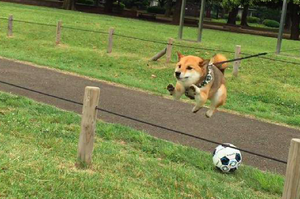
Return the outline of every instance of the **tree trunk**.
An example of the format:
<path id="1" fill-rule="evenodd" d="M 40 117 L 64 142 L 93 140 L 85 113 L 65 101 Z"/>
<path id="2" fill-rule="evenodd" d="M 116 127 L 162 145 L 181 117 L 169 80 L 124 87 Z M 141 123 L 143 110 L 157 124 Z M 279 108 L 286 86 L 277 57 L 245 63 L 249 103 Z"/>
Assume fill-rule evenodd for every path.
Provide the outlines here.
<path id="1" fill-rule="evenodd" d="M 241 26 L 248 26 L 247 20 L 248 14 L 249 4 L 245 4 L 243 10 L 241 21 Z"/>
<path id="2" fill-rule="evenodd" d="M 176 0 L 175 9 L 173 14 L 173 18 L 172 23 L 176 25 L 179 25 L 180 20 L 180 16 L 181 10 L 182 0 Z"/>
<path id="3" fill-rule="evenodd" d="M 75 0 L 64 0 L 62 8 L 68 10 L 75 10 Z"/>
<path id="4" fill-rule="evenodd" d="M 165 15 L 166 17 L 170 17 L 171 16 L 172 8 L 172 0 L 167 0 L 166 5 L 166 10 Z"/>
<path id="5" fill-rule="evenodd" d="M 219 7 L 217 7 L 216 10 L 216 19 L 219 19 Z"/>
<path id="6" fill-rule="evenodd" d="M 286 30 L 290 30 L 291 28 L 291 10 L 292 2 L 289 2 L 287 7 L 287 11 L 285 24 L 284 29 Z"/>
<path id="7" fill-rule="evenodd" d="M 112 13 L 113 11 L 113 4 L 114 0 L 106 0 L 105 4 L 104 11 L 108 13 Z"/>
<path id="8" fill-rule="evenodd" d="M 233 8 L 232 8 L 230 12 L 229 13 L 227 24 L 232 25 L 236 25 L 237 16 L 239 8 L 238 10 L 238 6 L 237 6 Z"/>
<path id="9" fill-rule="evenodd" d="M 293 4 L 291 10 L 291 23 L 292 21 L 291 32 L 290 39 L 295 40 L 299 40 L 299 36 L 300 32 L 299 29 L 300 19 L 300 15 L 299 13 L 300 9 L 299 5 Z"/>

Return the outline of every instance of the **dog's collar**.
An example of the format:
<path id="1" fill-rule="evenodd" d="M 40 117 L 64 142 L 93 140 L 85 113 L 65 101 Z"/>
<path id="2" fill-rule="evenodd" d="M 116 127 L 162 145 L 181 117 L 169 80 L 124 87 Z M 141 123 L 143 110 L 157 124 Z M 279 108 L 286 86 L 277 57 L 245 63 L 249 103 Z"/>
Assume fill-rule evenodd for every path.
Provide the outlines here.
<path id="1" fill-rule="evenodd" d="M 203 79 L 205 80 L 196 85 L 199 89 L 200 88 L 204 87 L 208 84 L 213 80 L 212 73 L 212 64 L 209 64 L 207 68 L 208 68 L 208 72 L 205 79 Z"/>

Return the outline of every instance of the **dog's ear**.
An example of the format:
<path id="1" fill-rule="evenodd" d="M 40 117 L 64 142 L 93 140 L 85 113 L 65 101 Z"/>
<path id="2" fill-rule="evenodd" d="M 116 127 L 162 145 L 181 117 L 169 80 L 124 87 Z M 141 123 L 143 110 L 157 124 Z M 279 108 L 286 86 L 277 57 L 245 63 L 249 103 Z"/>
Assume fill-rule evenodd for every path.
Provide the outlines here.
<path id="1" fill-rule="evenodd" d="M 202 67 L 207 66 L 209 64 L 210 60 L 203 60 L 199 62 L 199 66 Z"/>
<path id="2" fill-rule="evenodd" d="M 179 52 L 177 51 L 178 62 L 179 61 L 180 61 L 182 57 L 183 59 L 184 55 L 183 55 Z"/>

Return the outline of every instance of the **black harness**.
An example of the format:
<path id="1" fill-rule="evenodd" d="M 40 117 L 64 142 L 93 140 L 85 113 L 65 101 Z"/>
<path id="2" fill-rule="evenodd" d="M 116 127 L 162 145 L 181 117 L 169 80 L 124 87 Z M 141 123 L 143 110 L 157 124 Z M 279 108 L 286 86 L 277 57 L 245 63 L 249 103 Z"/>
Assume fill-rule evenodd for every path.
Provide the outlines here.
<path id="1" fill-rule="evenodd" d="M 206 77 L 203 82 L 200 82 L 200 83 L 196 85 L 199 89 L 200 88 L 204 87 L 208 84 L 213 80 L 212 73 L 212 66 L 210 63 L 208 66 L 208 72 L 206 76 Z"/>

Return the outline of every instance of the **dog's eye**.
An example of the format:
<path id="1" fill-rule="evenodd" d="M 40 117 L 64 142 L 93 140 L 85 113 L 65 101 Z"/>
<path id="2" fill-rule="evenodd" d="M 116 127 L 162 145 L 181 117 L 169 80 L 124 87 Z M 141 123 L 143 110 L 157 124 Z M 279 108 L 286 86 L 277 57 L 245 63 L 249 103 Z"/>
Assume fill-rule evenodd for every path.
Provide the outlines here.
<path id="1" fill-rule="evenodd" d="M 178 68 L 181 68 L 181 65 L 178 65 Z"/>
<path id="2" fill-rule="evenodd" d="M 190 65 L 189 67 L 188 65 L 187 70 L 192 70 L 193 69 Z"/>

